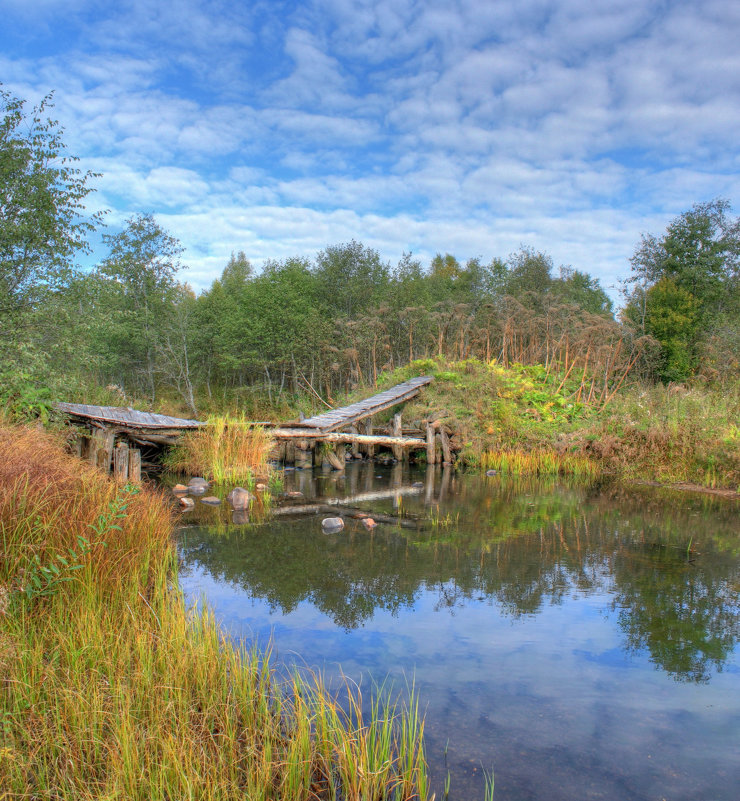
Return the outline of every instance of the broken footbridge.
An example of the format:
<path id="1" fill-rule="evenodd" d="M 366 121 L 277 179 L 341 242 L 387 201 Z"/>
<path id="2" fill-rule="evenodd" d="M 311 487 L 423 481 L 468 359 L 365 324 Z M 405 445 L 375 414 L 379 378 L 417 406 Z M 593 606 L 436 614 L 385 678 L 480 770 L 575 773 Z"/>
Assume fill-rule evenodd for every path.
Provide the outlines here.
<path id="1" fill-rule="evenodd" d="M 404 429 L 400 410 L 393 416 L 391 424 L 382 431 L 373 427 L 373 416 L 405 403 L 415 397 L 434 379 L 430 375 L 411 379 L 359 402 L 296 422 L 277 424 L 259 423 L 268 429 L 275 442 L 275 457 L 286 464 L 293 464 L 297 467 L 309 467 L 327 460 L 335 469 L 343 469 L 349 443 L 353 457 L 374 457 L 377 447 L 391 448 L 395 459 L 408 461 L 411 451 L 425 449 L 427 464 L 439 462 L 450 463 L 453 457 L 448 434 L 438 421 L 424 421 L 422 428 Z M 107 471 L 112 471 L 119 480 L 140 480 L 142 462 L 141 449 L 156 449 L 175 444 L 184 432 L 207 426 L 205 422 L 143 412 L 125 408 L 66 403 L 57 403 L 57 409 L 67 415 L 74 424 L 82 429 L 75 438 L 73 448 L 79 455 Z"/>

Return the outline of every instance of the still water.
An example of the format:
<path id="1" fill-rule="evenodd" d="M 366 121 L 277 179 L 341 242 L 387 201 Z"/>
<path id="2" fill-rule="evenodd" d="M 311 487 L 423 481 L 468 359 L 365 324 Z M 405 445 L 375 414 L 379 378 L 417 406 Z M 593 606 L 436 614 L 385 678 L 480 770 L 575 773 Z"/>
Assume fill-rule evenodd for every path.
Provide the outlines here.
<path id="1" fill-rule="evenodd" d="M 419 472 L 354 463 L 343 475 L 303 471 L 287 473 L 285 489 L 303 492 L 266 523 L 234 525 L 226 505 L 214 509 L 198 504 L 180 535 L 181 583 L 190 601 L 206 598 L 230 636 L 272 645 L 279 662 L 321 671 L 331 685 L 343 675 L 361 684 L 364 694 L 385 681 L 402 694 L 413 681 L 426 716 L 426 746 L 433 786 L 441 800 L 447 771 L 451 777 L 450 800 L 483 798 L 485 772 L 494 771 L 496 801 L 607 799 L 611 801 L 739 801 L 740 781 L 740 506 L 734 501 L 667 491 L 461 475 L 439 469 Z M 360 509 L 404 523 L 384 522 L 370 533 L 355 519 L 339 534 L 323 534 L 320 521 L 334 509 Z"/>

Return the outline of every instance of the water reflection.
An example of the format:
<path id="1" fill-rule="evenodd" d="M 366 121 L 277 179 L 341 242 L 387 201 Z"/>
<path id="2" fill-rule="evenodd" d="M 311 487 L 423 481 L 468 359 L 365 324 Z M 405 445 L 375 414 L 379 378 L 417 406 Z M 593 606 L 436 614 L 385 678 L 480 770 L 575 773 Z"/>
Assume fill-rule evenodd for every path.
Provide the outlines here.
<path id="1" fill-rule="evenodd" d="M 435 608 L 452 610 L 474 599 L 495 601 L 502 613 L 514 616 L 534 614 L 574 593 L 611 595 L 609 609 L 617 614 L 627 651 L 648 650 L 654 663 L 679 680 L 706 681 L 732 653 L 740 634 L 737 553 L 730 550 L 735 509 L 730 505 L 690 497 L 665 506 L 646 493 L 615 488 L 587 490 L 562 484 L 455 476 L 452 471 L 429 471 L 421 483 L 403 474 L 401 464 L 379 479 L 376 465 L 365 465 L 343 477 L 324 475 L 313 481 L 306 471 L 295 473 L 290 485 L 303 493 L 300 503 L 283 508 L 268 526 L 226 533 L 199 526 L 188 527 L 180 541 L 183 565 L 197 565 L 219 582 L 227 582 L 253 598 L 266 599 L 271 609 L 289 613 L 306 600 L 344 630 L 361 626 L 380 609 L 396 614 L 401 607 L 411 607 L 423 588 L 436 594 Z M 351 519 L 343 532 L 325 535 L 320 528 L 321 509 L 341 497 L 343 502 L 337 509 L 357 508 L 399 521 L 370 533 Z M 304 516 L 291 517 L 279 513 L 294 510 Z"/>
<path id="2" fill-rule="evenodd" d="M 482 796 L 482 766 L 496 769 L 497 799 L 611 798 L 734 799 L 740 775 L 740 671 L 737 654 L 740 631 L 740 549 L 736 504 L 703 496 L 662 495 L 657 491 L 459 476 L 448 469 L 415 473 L 398 464 L 392 470 L 365 464 L 349 467 L 345 475 L 300 471 L 290 474 L 286 490 L 303 493 L 268 524 L 234 527 L 218 521 L 224 510 L 198 507 L 181 537 L 182 583 L 190 598 L 204 593 L 234 636 L 272 637 L 285 660 L 294 651 L 309 665 L 340 670 L 360 681 L 365 676 L 407 678 L 413 674 L 427 706 L 428 752 L 438 791 L 448 767 L 453 773 L 453 799 Z M 320 522 L 326 511 L 364 511 L 392 521 L 370 532 L 350 517 L 343 533 L 323 534 Z"/>

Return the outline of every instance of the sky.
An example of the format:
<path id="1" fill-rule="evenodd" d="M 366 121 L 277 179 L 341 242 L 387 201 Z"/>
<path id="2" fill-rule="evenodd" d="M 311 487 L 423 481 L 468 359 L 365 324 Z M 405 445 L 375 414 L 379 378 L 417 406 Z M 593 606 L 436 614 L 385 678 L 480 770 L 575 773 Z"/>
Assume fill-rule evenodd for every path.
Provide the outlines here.
<path id="1" fill-rule="evenodd" d="M 454 254 L 459 260 L 505 258 L 523 246 L 548 253 L 555 262 L 595 275 L 616 300 L 619 282 L 629 275 L 629 259 L 644 232 L 661 233 L 669 221 L 696 203 L 723 196 L 740 213 L 740 4 L 725 0 L 372 0 L 256 0 L 0 0 L 0 83 L 32 104 L 51 90 L 69 152 L 81 158 L 80 167 L 101 173 L 87 202 L 91 210 L 108 209 L 106 233 L 115 233 L 133 213 L 150 213 L 185 246 L 183 279 L 200 291 L 218 277 L 232 252 L 242 250 L 257 269 L 267 258 L 312 257 L 327 246 L 358 239 L 394 266 L 406 251 L 427 263 L 436 252 Z"/>

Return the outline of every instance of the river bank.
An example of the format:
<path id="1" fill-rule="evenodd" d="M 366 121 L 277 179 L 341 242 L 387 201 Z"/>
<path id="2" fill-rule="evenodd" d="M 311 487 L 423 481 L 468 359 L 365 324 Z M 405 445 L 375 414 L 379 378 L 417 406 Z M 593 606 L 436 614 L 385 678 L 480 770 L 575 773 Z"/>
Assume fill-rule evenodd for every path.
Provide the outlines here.
<path id="1" fill-rule="evenodd" d="M 34 429 L 0 426 L 0 523 L 3 559 L 0 563 L 0 717 L 4 734 L 0 751 L 0 797 L 174 799 L 293 799 L 386 796 L 398 799 L 427 798 L 422 724 L 413 701 L 404 709 L 379 702 L 371 718 L 359 719 L 359 698 L 347 716 L 317 681 L 278 680 L 269 655 L 226 642 L 208 609 L 187 610 L 179 590 L 170 503 L 158 493 L 119 486 L 67 454 L 57 438 Z"/>

